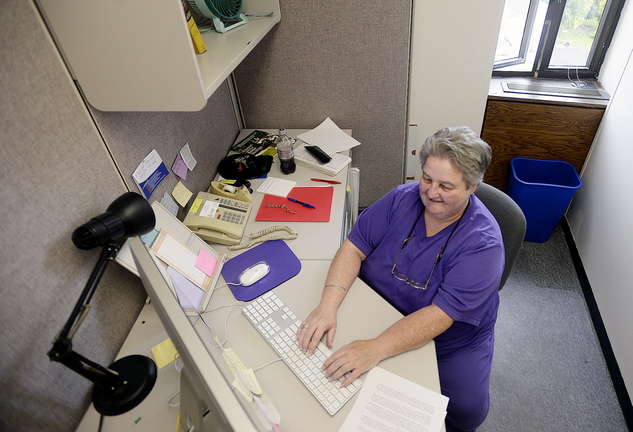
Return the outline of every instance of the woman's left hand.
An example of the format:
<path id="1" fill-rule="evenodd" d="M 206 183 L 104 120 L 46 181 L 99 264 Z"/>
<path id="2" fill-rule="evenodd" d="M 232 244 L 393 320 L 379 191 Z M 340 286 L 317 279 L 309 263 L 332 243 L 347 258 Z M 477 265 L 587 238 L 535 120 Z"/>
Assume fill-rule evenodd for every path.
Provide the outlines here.
<path id="1" fill-rule="evenodd" d="M 383 359 L 377 339 L 370 340 L 358 340 L 342 347 L 328 358 L 324 363 L 322 367 L 327 378 L 334 381 L 349 372 L 349 374 L 341 384 L 344 387 L 350 384 L 363 373 L 370 370 L 379 363 Z"/>

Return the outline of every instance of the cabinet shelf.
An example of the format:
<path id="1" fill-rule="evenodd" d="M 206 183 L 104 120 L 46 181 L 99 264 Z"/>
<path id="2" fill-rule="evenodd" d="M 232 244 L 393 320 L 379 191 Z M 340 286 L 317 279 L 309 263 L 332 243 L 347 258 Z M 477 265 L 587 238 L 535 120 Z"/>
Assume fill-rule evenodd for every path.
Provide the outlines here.
<path id="1" fill-rule="evenodd" d="M 104 111 L 196 111 L 203 108 L 209 98 L 248 54 L 280 20 L 279 0 L 244 0 L 242 12 L 255 15 L 270 9 L 273 16 L 249 18 L 249 22 L 226 33 L 209 32 L 202 35 L 208 50 L 202 54 L 195 54 L 180 0 L 156 0 L 88 2 L 81 0 L 37 0 L 41 12 L 71 72 L 89 103 L 97 109 Z"/>

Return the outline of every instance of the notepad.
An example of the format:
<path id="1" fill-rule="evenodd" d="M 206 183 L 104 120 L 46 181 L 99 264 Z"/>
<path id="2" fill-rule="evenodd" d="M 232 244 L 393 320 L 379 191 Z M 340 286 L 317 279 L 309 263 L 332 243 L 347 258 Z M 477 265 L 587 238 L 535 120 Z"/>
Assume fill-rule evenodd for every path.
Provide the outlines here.
<path id="1" fill-rule="evenodd" d="M 337 153 L 330 155 L 332 158 L 328 163 L 323 164 L 314 156 L 305 149 L 305 143 L 295 150 L 295 161 L 301 165 L 305 166 L 328 175 L 333 176 L 339 173 L 351 162 L 351 158 Z"/>

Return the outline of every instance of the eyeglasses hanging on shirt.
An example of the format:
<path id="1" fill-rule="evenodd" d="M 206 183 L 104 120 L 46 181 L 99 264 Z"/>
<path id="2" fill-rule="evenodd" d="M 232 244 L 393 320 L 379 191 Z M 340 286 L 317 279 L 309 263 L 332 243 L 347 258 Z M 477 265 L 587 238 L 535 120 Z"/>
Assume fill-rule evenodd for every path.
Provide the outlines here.
<path id="1" fill-rule="evenodd" d="M 415 281 L 402 273 L 396 271 L 397 264 L 400 254 L 409 241 L 415 237 L 412 233 L 420 218 L 424 210 L 419 215 L 410 231 L 409 236 L 405 238 L 399 250 L 391 271 L 392 275 L 397 279 L 408 284 L 414 288 L 423 290 L 427 289 L 437 265 L 440 261 L 449 242 L 452 238 L 464 215 L 469 205 L 469 201 L 466 208 L 453 228 L 445 243 L 436 256 L 429 276 L 425 284 L 423 285 Z"/>

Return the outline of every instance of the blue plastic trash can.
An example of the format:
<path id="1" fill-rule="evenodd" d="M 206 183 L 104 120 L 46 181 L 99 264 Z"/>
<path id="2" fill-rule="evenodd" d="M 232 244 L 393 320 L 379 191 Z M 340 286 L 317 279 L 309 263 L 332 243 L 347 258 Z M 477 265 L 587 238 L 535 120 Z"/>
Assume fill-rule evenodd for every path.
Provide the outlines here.
<path id="1" fill-rule="evenodd" d="M 563 161 L 543 160 L 517 157 L 510 161 L 511 173 L 508 186 L 508 194 L 521 208 L 527 220 L 527 227 L 524 241 L 541 242 L 547 241 L 568 206 L 576 191 L 582 186 L 582 182 L 575 169 L 571 164 Z"/>

